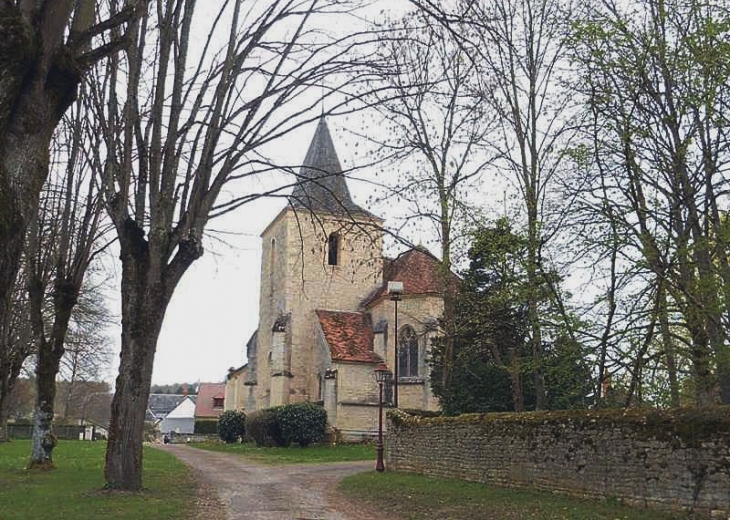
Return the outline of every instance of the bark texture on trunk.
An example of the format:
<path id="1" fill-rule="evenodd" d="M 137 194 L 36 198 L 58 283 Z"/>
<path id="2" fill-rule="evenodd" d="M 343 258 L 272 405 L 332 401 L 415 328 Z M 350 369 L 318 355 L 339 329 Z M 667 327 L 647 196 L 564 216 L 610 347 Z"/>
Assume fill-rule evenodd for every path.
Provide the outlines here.
<path id="1" fill-rule="evenodd" d="M 56 445 L 56 439 L 52 431 L 54 415 L 54 404 L 56 393 L 55 379 L 59 370 L 60 360 L 63 354 L 63 349 L 57 350 L 48 342 L 44 340 L 39 348 L 36 367 L 36 388 L 37 392 L 34 416 L 29 468 L 51 469 L 55 467 L 53 463 L 52 454 L 53 450 Z"/>
<path id="2" fill-rule="evenodd" d="M 51 32 L 62 34 L 63 27 L 57 28 L 49 21 L 55 14 L 62 21 L 63 14 L 48 11 L 38 15 L 39 18 L 48 17 L 45 23 L 30 24 L 33 17 L 25 16 L 18 7 L 4 3 L 0 7 L 0 358 L 8 358 L 8 362 L 0 362 L 0 379 L 12 383 L 17 357 L 23 354 L 27 357 L 30 352 L 23 346 L 10 344 L 11 298 L 19 268 L 28 223 L 37 210 L 39 194 L 48 174 L 49 154 L 52 135 L 64 112 L 74 100 L 81 73 L 70 53 L 51 36 Z M 6 400 L 0 398 L 1 408 Z M 6 413 L 0 409 L 0 418 Z M 3 393 L 8 385 L 3 383 Z"/>
<path id="3" fill-rule="evenodd" d="M 157 341 L 169 300 L 167 285 L 175 285 L 174 281 L 168 279 L 161 259 L 165 256 L 155 249 L 152 253 L 143 232 L 132 219 L 127 219 L 122 226 L 120 237 L 122 268 L 121 292 L 122 296 L 122 334 L 120 363 L 111 410 L 111 419 L 105 461 L 104 475 L 107 489 L 131 491 L 142 490 L 142 468 L 144 424 L 150 389 L 152 372 Z"/>

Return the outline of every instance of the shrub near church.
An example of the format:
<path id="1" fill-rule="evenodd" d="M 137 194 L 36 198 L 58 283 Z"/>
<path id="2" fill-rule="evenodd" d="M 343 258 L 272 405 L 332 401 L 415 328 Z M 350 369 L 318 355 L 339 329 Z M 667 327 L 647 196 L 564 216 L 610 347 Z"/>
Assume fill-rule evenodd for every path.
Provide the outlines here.
<path id="1" fill-rule="evenodd" d="M 246 415 L 240 411 L 229 410 L 223 413 L 218 420 L 218 427 L 217 429 L 220 439 L 226 443 L 233 443 L 243 439 L 245 432 L 245 423 Z"/>
<path id="2" fill-rule="evenodd" d="M 288 446 L 293 443 L 303 447 L 320 441 L 324 436 L 327 424 L 327 415 L 324 407 L 311 403 L 292 403 L 292 404 L 269 408 L 253 412 L 247 417 L 247 434 L 255 440 L 257 446 Z"/>

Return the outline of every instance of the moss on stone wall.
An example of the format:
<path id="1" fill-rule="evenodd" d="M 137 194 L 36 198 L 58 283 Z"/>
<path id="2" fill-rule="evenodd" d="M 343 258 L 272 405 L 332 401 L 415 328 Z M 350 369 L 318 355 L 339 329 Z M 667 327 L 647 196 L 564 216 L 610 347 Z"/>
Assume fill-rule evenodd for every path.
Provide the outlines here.
<path id="1" fill-rule="evenodd" d="M 472 414 L 451 417 L 432 417 L 395 410 L 388 411 L 388 463 L 390 468 L 519 488 L 539 489 L 581 497 L 617 498 L 632 504 L 675 510 L 689 510 L 713 514 L 730 512 L 730 406 L 707 409 L 562 411 L 550 412 Z"/>
<path id="2" fill-rule="evenodd" d="M 730 431 L 730 406 L 719 406 L 705 409 L 692 409 L 682 408 L 663 410 L 623 409 L 553 411 L 515 413 L 511 412 L 478 414 L 465 414 L 457 416 L 448 416 L 437 414 L 426 414 L 403 410 L 389 410 L 388 417 L 396 427 L 406 428 L 416 424 L 468 424 L 481 423 L 494 427 L 502 424 L 509 425 L 513 432 L 518 433 L 521 429 L 515 426 L 524 426 L 523 434 L 527 436 L 537 426 L 548 428 L 571 424 L 571 429 L 606 429 L 625 427 L 633 431 L 639 440 L 648 440 L 655 439 L 660 441 L 681 442 L 683 446 L 691 447 L 700 445 L 704 440 L 712 438 L 718 431 Z"/>

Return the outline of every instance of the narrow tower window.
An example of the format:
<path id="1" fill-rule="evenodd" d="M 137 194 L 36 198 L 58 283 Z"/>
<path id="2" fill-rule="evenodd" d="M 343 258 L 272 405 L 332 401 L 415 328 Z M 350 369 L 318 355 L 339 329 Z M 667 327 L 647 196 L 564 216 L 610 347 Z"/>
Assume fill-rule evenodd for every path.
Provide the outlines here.
<path id="1" fill-rule="evenodd" d="M 334 266 L 338 265 L 339 261 L 338 255 L 339 253 L 339 235 L 336 233 L 330 233 L 328 240 L 328 264 Z"/>

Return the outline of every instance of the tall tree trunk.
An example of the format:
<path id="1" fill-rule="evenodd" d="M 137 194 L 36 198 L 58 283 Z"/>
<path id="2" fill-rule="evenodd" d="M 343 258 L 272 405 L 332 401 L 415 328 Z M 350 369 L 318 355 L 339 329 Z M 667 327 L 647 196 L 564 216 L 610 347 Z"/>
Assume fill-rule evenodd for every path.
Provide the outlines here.
<path id="1" fill-rule="evenodd" d="M 533 374 L 536 398 L 535 410 L 543 410 L 547 408 L 547 395 L 542 364 L 543 351 L 542 338 L 542 328 L 538 309 L 539 289 L 541 282 L 538 275 L 539 261 L 538 257 L 539 243 L 537 205 L 537 201 L 528 201 L 528 244 L 526 273 L 528 286 L 528 319 L 531 332 L 531 344 L 533 368 Z"/>
<path id="2" fill-rule="evenodd" d="M 521 372 L 516 352 L 516 347 L 509 347 L 509 366 L 507 367 L 510 377 L 510 383 L 513 406 L 513 410 L 516 412 L 522 412 L 525 410 L 524 405 L 524 396 L 521 377 Z"/>
<path id="3" fill-rule="evenodd" d="M 40 192 L 48 174 L 49 152 L 53 133 L 63 114 L 76 97 L 76 89 L 81 77 L 74 58 L 50 41 L 43 41 L 41 30 L 24 19 L 19 8 L 4 2 L 0 7 L 0 130 L 0 351 L 8 354 L 14 347 L 10 343 L 11 297 L 18 272 L 28 224 L 37 211 Z M 1 373 L 0 378 L 12 377 L 10 373 Z M 0 369 L 10 369 L 10 365 L 0 365 Z"/>
<path id="4" fill-rule="evenodd" d="M 54 467 L 52 453 L 57 443 L 52 431 L 52 427 L 54 415 L 54 403 L 56 392 L 55 377 L 58 372 L 61 356 L 56 354 L 48 342 L 44 342 L 39 351 L 36 369 L 36 384 L 37 394 L 34 415 L 29 468 L 50 469 Z"/>
<path id="5" fill-rule="evenodd" d="M 105 461 L 104 475 L 107 489 L 132 491 L 142 489 L 142 470 L 144 425 L 150 390 L 152 372 L 157 341 L 172 290 L 168 285 L 176 285 L 173 281 L 166 278 L 156 251 L 151 253 L 148 243 L 134 221 L 129 218 L 123 224 L 124 230 L 120 235 L 122 270 L 121 290 L 122 300 L 122 339 L 119 371 L 111 407 L 111 419 Z"/>
<path id="6" fill-rule="evenodd" d="M 680 397 L 675 354 L 673 345 L 674 345 L 669 321 L 667 295 L 663 285 L 667 282 L 660 278 L 657 283 L 659 284 L 658 290 L 660 293 L 658 297 L 658 316 L 663 347 L 667 368 L 670 392 L 670 400 L 671 406 L 676 407 L 680 406 Z"/>
<path id="7" fill-rule="evenodd" d="M 72 284 L 58 279 L 54 285 L 54 315 L 50 339 L 46 339 L 43 315 L 46 287 L 36 275 L 33 268 L 32 280 L 28 290 L 31 303 L 31 321 L 38 351 L 36 365 L 36 384 L 37 394 L 34 415 L 31 450 L 29 468 L 50 469 L 54 467 L 52 454 L 57 442 L 52 431 L 53 420 L 55 415 L 56 377 L 59 371 L 61 359 L 65 351 L 64 345 L 72 310 L 78 298 L 79 289 Z"/>

